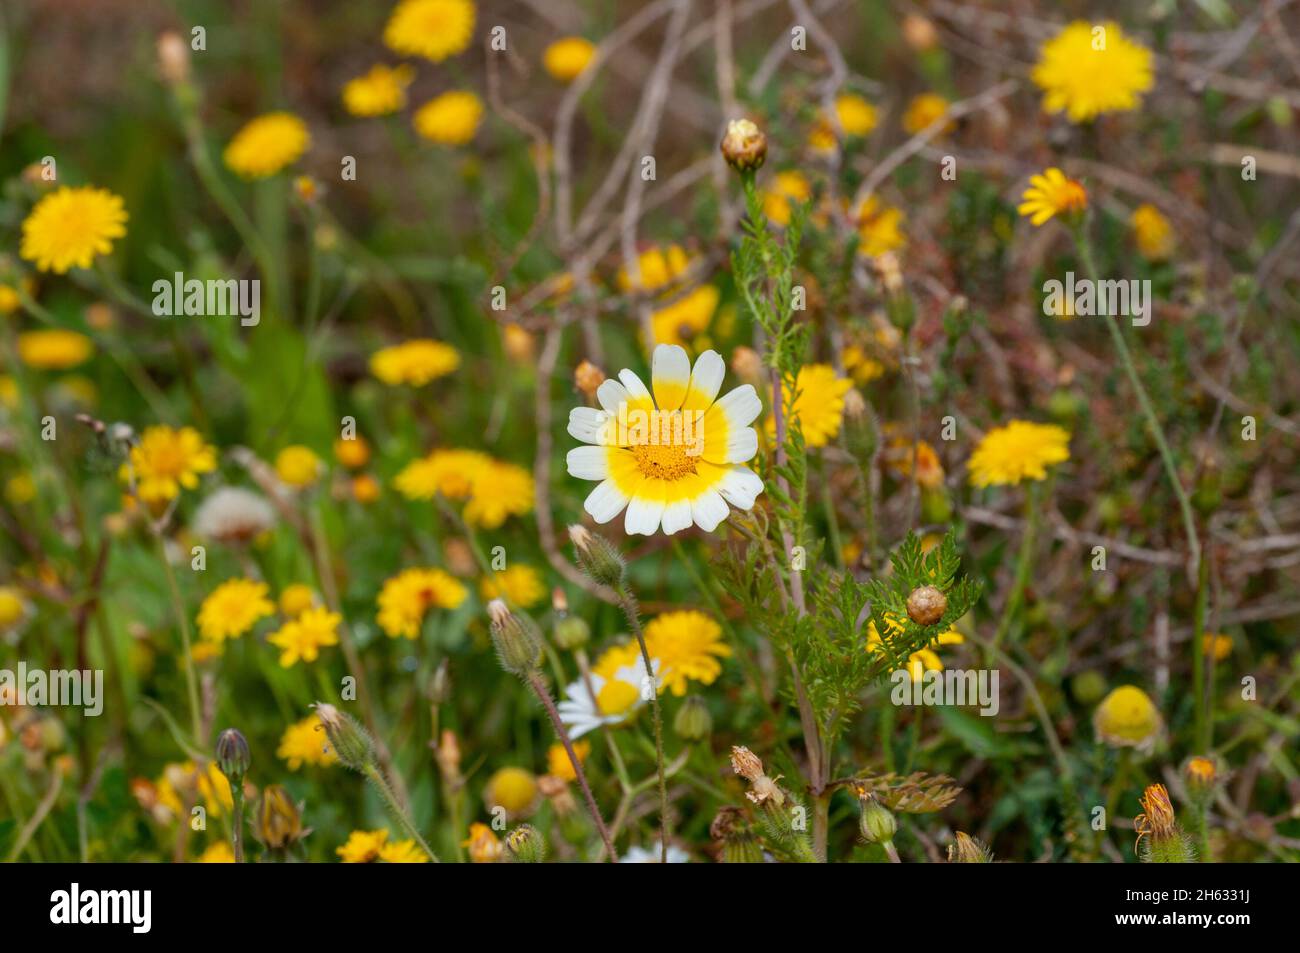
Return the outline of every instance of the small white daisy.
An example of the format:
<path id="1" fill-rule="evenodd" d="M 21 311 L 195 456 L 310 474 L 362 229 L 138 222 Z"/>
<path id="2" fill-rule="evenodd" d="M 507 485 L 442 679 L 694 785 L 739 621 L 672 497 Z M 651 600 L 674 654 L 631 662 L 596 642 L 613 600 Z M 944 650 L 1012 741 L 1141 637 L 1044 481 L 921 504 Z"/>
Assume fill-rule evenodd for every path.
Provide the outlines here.
<path id="1" fill-rule="evenodd" d="M 649 699 L 650 679 L 643 659 L 639 658 L 634 663 L 619 668 L 610 680 L 594 672 L 590 676 L 591 690 L 584 679 L 579 679 L 565 688 L 565 698 L 556 705 L 562 721 L 570 731 L 571 738 L 575 739 L 603 725 L 614 725 L 624 722 Z M 658 677 L 659 660 L 652 659 L 655 672 Z M 662 678 L 655 677 L 656 691 L 662 684 Z"/>
<path id="2" fill-rule="evenodd" d="M 660 846 L 656 846 L 650 849 L 637 846 L 631 847 L 624 856 L 620 859 L 619 863 L 660 863 L 662 854 Z M 667 850 L 667 863 L 684 863 L 689 862 L 690 858 L 688 853 L 680 847 L 670 844 Z"/>

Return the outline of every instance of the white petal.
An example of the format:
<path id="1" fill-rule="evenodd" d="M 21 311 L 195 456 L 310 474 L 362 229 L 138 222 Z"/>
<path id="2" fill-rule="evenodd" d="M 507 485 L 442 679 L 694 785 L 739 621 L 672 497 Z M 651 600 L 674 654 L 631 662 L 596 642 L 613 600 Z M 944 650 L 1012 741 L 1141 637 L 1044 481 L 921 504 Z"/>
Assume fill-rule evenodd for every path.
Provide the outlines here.
<path id="1" fill-rule="evenodd" d="M 671 535 L 681 530 L 689 528 L 692 524 L 692 505 L 690 499 L 682 499 L 665 506 L 662 518 L 662 530 L 667 535 Z"/>
<path id="2" fill-rule="evenodd" d="M 665 505 L 663 498 L 641 495 L 632 497 L 628 505 L 625 520 L 625 532 L 630 535 L 653 535 L 659 528 Z"/>
<path id="3" fill-rule="evenodd" d="M 659 409 L 669 411 L 679 409 L 691 379 L 691 367 L 689 358 L 684 348 L 678 345 L 660 344 L 655 348 L 652 359 L 652 381 L 656 403 Z"/>
<path id="4" fill-rule="evenodd" d="M 699 355 L 692 370 L 688 395 L 682 406 L 692 409 L 706 409 L 714 401 L 725 375 L 726 366 L 720 355 L 712 350 L 708 350 Z"/>
<path id="5" fill-rule="evenodd" d="M 609 433 L 612 429 L 609 425 L 613 418 L 605 411 L 587 407 L 576 407 L 571 410 L 567 430 L 568 434 L 574 438 L 588 444 L 610 444 Z"/>
<path id="6" fill-rule="evenodd" d="M 608 458 L 610 451 L 601 446 L 581 446 L 568 451 L 566 459 L 569 474 L 575 478 L 587 480 L 604 480 L 609 476 L 608 467 Z"/>
<path id="7" fill-rule="evenodd" d="M 597 523 L 604 524 L 615 518 L 628 503 L 628 497 L 620 490 L 612 479 L 605 479 L 589 494 L 584 503 L 584 507 Z"/>
<path id="8" fill-rule="evenodd" d="M 745 427 L 738 430 L 729 430 L 728 435 L 726 453 L 722 462 L 731 464 L 742 463 L 751 459 L 757 452 L 758 443 L 756 430 L 751 427 Z"/>
<path id="9" fill-rule="evenodd" d="M 707 532 L 712 532 L 729 514 L 730 510 L 720 494 L 715 489 L 708 489 L 692 502 L 692 516 L 694 521 L 699 527 Z"/>
<path id="10" fill-rule="evenodd" d="M 717 488 L 724 498 L 734 506 L 742 510 L 748 510 L 752 508 L 758 495 L 764 488 L 761 478 L 744 466 L 733 466 L 728 468 Z"/>
<path id="11" fill-rule="evenodd" d="M 631 400 L 627 390 L 619 381 L 612 379 L 605 379 L 598 388 L 596 393 L 597 399 L 605 411 L 617 417 L 620 406 L 626 406 Z"/>
<path id="12" fill-rule="evenodd" d="M 718 401 L 709 409 L 709 413 L 721 412 L 725 414 L 729 426 L 737 428 L 750 425 L 762 411 L 762 404 L 753 386 L 748 383 L 734 389 Z"/>
<path id="13" fill-rule="evenodd" d="M 618 374 L 632 401 L 640 399 L 649 399 L 651 395 L 645 385 L 635 373 L 629 369 L 624 369 Z"/>

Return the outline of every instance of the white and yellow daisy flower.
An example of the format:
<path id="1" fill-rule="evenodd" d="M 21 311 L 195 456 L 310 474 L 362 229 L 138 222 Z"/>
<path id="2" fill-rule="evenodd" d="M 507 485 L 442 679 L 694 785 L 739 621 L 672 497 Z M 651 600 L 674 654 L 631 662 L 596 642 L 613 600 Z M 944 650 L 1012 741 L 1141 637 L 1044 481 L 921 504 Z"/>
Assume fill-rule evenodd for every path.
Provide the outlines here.
<path id="1" fill-rule="evenodd" d="M 590 672 L 590 690 L 586 678 L 574 682 L 565 689 L 565 698 L 558 703 L 557 707 L 561 720 L 574 740 L 603 725 L 621 724 L 634 714 L 649 698 L 649 676 L 643 659 L 638 655 L 634 662 L 618 667 L 610 678 L 596 671 Z M 657 675 L 660 661 L 653 658 L 653 666 Z M 656 677 L 656 691 L 661 688 L 662 680 Z"/>
<path id="2" fill-rule="evenodd" d="M 589 446 L 574 448 L 567 456 L 568 472 L 576 478 L 601 481 L 583 504 L 597 523 L 607 523 L 626 508 L 625 529 L 628 534 L 652 535 L 661 527 L 669 536 L 694 524 L 712 532 L 729 514 L 728 504 L 742 510 L 749 510 L 764 487 L 761 479 L 744 464 L 757 453 L 757 432 L 750 425 L 761 412 L 761 402 L 752 385 L 744 384 L 715 401 L 725 373 L 725 363 L 715 351 L 706 351 L 697 358 L 693 371 L 686 352 L 681 346 L 660 344 L 652 357 L 652 393 L 635 373 L 627 369 L 602 383 L 595 394 L 601 408 L 580 407 L 571 410 L 568 433 Z"/>

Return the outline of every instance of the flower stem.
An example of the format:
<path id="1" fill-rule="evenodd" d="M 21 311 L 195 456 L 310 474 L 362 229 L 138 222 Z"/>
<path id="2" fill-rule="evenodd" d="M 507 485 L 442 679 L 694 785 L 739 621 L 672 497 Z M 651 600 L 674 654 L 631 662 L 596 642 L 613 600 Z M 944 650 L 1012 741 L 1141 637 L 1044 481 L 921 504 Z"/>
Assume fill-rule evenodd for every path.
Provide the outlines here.
<path id="1" fill-rule="evenodd" d="M 1024 593 L 1032 566 L 1035 540 L 1040 507 L 1040 483 L 1034 481 L 1028 485 L 1026 500 L 1026 518 L 1013 583 L 992 642 L 993 651 L 999 648 L 1012 627 L 1021 607 Z"/>
<path id="2" fill-rule="evenodd" d="M 155 533 L 173 608 L 181 634 L 184 659 L 184 663 L 194 743 L 202 743 L 202 730 L 199 696 L 191 649 L 191 640 L 188 620 L 175 575 L 167 555 L 165 541 L 160 530 Z"/>
<path id="3" fill-rule="evenodd" d="M 388 782 L 375 764 L 371 761 L 363 767 L 362 772 L 375 786 L 380 793 L 392 815 L 396 817 L 406 833 L 416 841 L 434 864 L 441 861 L 429 846 L 414 824 L 398 802 Z"/>
<path id="4" fill-rule="evenodd" d="M 574 749 L 568 733 L 561 720 L 549 691 L 537 671 L 532 671 L 528 677 L 528 683 L 546 710 L 554 728 L 567 754 L 594 823 L 600 835 L 609 859 L 614 862 L 616 856 L 611 837 L 598 808 L 586 777 L 584 769 Z"/>
<path id="5" fill-rule="evenodd" d="M 651 697 L 660 801 L 661 862 L 667 864 L 668 815 L 666 781 L 662 734 L 662 719 L 658 695 L 657 677 L 648 650 L 635 601 L 624 584 L 616 588 L 616 595 L 638 643 L 647 674 L 651 681 Z"/>
<path id="6" fill-rule="evenodd" d="M 244 803 L 242 782 L 237 785 L 231 785 L 231 791 L 233 806 L 232 843 L 235 863 L 244 863 L 243 836 L 243 809 Z"/>

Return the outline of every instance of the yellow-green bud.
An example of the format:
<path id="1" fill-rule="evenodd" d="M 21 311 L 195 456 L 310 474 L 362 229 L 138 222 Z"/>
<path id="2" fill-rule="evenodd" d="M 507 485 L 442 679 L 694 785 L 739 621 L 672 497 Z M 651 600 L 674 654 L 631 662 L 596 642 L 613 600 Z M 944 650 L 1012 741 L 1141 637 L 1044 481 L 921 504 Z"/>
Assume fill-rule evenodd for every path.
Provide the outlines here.
<path id="1" fill-rule="evenodd" d="M 692 695 L 686 699 L 677 712 L 674 721 L 674 730 L 681 739 L 689 743 L 701 742 L 708 738 L 712 729 L 712 717 L 705 702 L 698 696 Z"/>
<path id="2" fill-rule="evenodd" d="M 892 813 L 873 796 L 869 795 L 862 799 L 862 810 L 860 818 L 860 832 L 865 842 L 882 844 L 891 843 L 897 829 L 896 821 Z"/>
<path id="3" fill-rule="evenodd" d="M 511 831 L 505 839 L 506 850 L 512 862 L 521 863 L 542 863 L 546 855 L 546 842 L 541 833 L 532 825 L 524 824 Z"/>
<path id="4" fill-rule="evenodd" d="M 626 568 L 625 561 L 613 544 L 600 534 L 593 534 L 581 526 L 576 525 L 569 527 L 569 535 L 576 548 L 579 565 L 588 576 L 598 583 L 618 590 L 624 582 Z"/>
<path id="5" fill-rule="evenodd" d="M 568 615 L 557 620 L 554 631 L 554 640 L 556 645 L 563 650 L 572 650 L 583 647 L 590 639 L 590 628 L 587 622 L 579 616 Z"/>
<path id="6" fill-rule="evenodd" d="M 512 613 L 502 600 L 496 599 L 490 602 L 487 608 L 491 621 L 492 639 L 501 665 L 508 672 L 524 678 L 537 669 L 542 655 L 542 641 L 540 629 L 528 615 Z"/>
<path id="7" fill-rule="evenodd" d="M 360 772 L 374 762 L 374 743 L 367 731 L 350 715 L 326 703 L 317 703 L 314 707 L 331 746 L 341 762 L 346 766 Z"/>

